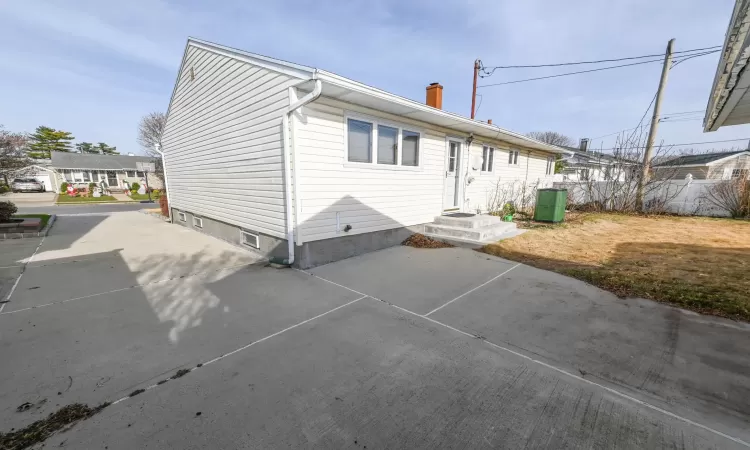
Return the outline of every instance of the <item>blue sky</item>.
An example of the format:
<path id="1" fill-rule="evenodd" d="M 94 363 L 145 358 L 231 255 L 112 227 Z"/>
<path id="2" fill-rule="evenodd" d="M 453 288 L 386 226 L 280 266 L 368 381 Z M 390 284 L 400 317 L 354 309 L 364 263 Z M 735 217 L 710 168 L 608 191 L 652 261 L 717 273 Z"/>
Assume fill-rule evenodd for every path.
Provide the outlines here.
<path id="1" fill-rule="evenodd" d="M 623 57 L 663 52 L 669 38 L 676 38 L 676 51 L 722 44 L 733 0 L 635 0 L 623 1 L 577 0 L 557 1 L 443 0 L 439 3 L 425 0 L 353 0 L 195 1 L 131 0 L 125 3 L 96 0 L 40 1 L 26 0 L 0 2 L 0 123 L 10 130 L 31 132 L 39 124 L 73 132 L 77 141 L 106 142 L 122 151 L 140 153 L 135 140 L 139 118 L 150 111 L 166 111 L 187 36 L 193 36 L 250 51 L 328 70 L 394 93 L 423 102 L 425 85 L 438 80 L 444 87 L 444 109 L 469 115 L 473 59 L 481 58 L 485 65 L 529 64 Z M 483 89 L 478 117 L 517 132 L 555 130 L 574 138 L 595 137 L 635 126 L 655 92 L 660 72 L 659 63 L 569 77 Z M 663 113 L 704 110 L 718 59 L 717 53 L 686 62 L 672 70 L 662 109 Z M 718 132 L 703 134 L 700 120 L 663 123 L 658 138 L 670 144 L 750 137 L 750 125 L 724 128 Z M 579 68 L 505 71 L 482 81 L 488 83 L 546 75 Z M 700 149 L 745 146 L 745 142 L 694 147 Z M 593 146 L 612 147 L 615 136 L 593 142 Z"/>

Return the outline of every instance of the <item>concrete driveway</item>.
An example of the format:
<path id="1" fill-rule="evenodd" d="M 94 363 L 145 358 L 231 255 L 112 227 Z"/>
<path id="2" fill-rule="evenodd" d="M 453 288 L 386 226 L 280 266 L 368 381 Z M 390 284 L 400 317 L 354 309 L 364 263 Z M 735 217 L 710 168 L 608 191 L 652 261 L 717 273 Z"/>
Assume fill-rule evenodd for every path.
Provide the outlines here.
<path id="1" fill-rule="evenodd" d="M 19 207 L 24 206 L 36 207 L 41 206 L 53 206 L 56 195 L 54 192 L 23 192 L 15 193 L 9 192 L 4 194 L 0 195 L 0 201 L 10 201 L 14 203 Z"/>
<path id="2" fill-rule="evenodd" d="M 61 217 L 46 240 L 0 241 L 3 294 L 14 291 L 0 316 L 0 423 L 4 432 L 24 426 L 68 404 L 115 402 L 97 415 L 50 439 L 47 445 L 75 448 L 521 448 L 749 448 L 750 326 L 697 315 L 646 301 L 621 299 L 572 279 L 463 249 L 420 250 L 398 247 L 316 268 L 309 273 L 260 266 L 251 254 L 190 230 L 165 224 L 138 212 L 123 212 L 110 215 Z M 34 405 L 24 412 L 15 411 L 24 401 Z M 180 369 L 190 372 L 174 378 Z"/>

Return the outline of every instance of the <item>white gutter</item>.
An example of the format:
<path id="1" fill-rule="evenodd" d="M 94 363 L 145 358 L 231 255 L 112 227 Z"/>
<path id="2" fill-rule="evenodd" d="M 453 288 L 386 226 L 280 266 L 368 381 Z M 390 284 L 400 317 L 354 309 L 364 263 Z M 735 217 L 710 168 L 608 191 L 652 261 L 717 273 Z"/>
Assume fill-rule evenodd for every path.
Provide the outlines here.
<path id="1" fill-rule="evenodd" d="M 172 210 L 172 204 L 170 200 L 170 191 L 168 187 L 167 176 L 166 163 L 164 154 L 161 150 L 161 143 L 154 143 L 154 149 L 155 151 L 160 154 L 162 161 L 162 166 L 164 177 L 164 189 L 166 192 L 168 207 L 169 218 L 172 222 L 171 208 Z M 147 177 L 148 173 L 143 174 Z"/>
<path id="2" fill-rule="evenodd" d="M 291 166 L 290 155 L 295 162 L 294 185 L 298 185 L 296 181 L 299 176 L 297 163 L 298 159 L 296 151 L 296 146 L 292 145 L 292 137 L 290 131 L 290 117 L 296 110 L 317 99 L 322 94 L 322 82 L 315 78 L 309 81 L 314 81 L 315 85 L 312 91 L 301 99 L 293 103 L 288 107 L 283 115 L 282 122 L 282 133 L 284 156 L 285 197 L 286 199 L 285 206 L 286 228 L 288 247 L 288 258 L 285 260 L 279 260 L 271 258 L 272 262 L 288 265 L 292 265 L 295 260 L 295 245 L 294 232 L 298 219 L 294 211 L 299 212 L 299 190 L 294 190 L 294 209 L 292 202 L 293 186 L 292 188 Z"/>

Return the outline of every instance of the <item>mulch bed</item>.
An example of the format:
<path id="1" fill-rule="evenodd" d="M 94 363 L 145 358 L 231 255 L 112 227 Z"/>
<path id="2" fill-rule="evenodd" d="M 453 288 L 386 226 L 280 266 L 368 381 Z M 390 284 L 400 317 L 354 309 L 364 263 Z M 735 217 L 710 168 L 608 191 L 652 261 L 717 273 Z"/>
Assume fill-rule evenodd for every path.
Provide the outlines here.
<path id="1" fill-rule="evenodd" d="M 452 248 L 455 246 L 450 244 L 440 241 L 435 240 L 418 233 L 411 236 L 401 243 L 402 245 L 409 246 L 416 248 L 429 248 L 433 249 L 438 248 Z"/>

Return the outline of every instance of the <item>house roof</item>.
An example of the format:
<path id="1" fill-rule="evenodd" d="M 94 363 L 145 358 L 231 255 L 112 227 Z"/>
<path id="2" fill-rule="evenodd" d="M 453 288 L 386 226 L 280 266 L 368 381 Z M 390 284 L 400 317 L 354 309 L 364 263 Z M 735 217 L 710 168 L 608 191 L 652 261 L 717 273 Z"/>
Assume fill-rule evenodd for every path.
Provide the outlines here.
<path id="1" fill-rule="evenodd" d="M 154 158 L 142 156 L 112 155 L 86 154 L 61 152 L 52 152 L 51 162 L 50 166 L 56 169 L 85 169 L 108 170 L 136 170 L 136 162 L 154 162 Z"/>
<path id="2" fill-rule="evenodd" d="M 750 71 L 746 70 L 750 57 L 750 0 L 737 0 L 730 19 L 708 102 L 704 119 L 704 131 L 714 131 L 723 126 L 750 123 Z"/>
<path id="3" fill-rule="evenodd" d="M 740 151 L 724 152 L 690 155 L 686 155 L 671 159 L 654 165 L 654 167 L 667 166 L 673 167 L 678 166 L 692 166 L 709 165 L 716 162 L 733 156 L 742 154 L 744 153 L 750 155 L 750 151 L 746 150 L 738 150 Z"/>
<path id="4" fill-rule="evenodd" d="M 378 89 L 327 71 L 284 61 L 189 37 L 186 49 L 192 46 L 283 73 L 298 78 L 302 82 L 296 86 L 303 91 L 312 91 L 314 80 L 321 80 L 323 96 L 397 115 L 406 117 L 469 134 L 505 141 L 511 144 L 553 153 L 561 153 L 570 154 L 568 150 L 541 142 L 518 133 L 503 129 L 497 126 L 432 107 L 425 104 Z"/>
<path id="5" fill-rule="evenodd" d="M 575 159 L 577 163 L 593 165 L 609 165 L 617 163 L 626 164 L 635 164 L 638 162 L 594 151 L 582 151 L 575 147 L 562 146 L 570 152 L 572 157 L 568 159 Z"/>

